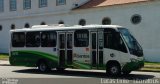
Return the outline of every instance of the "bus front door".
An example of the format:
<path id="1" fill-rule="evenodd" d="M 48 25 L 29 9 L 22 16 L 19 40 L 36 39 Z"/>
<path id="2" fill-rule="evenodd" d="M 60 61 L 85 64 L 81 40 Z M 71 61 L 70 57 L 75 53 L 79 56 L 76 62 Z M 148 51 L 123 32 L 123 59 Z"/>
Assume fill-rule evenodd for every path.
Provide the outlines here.
<path id="1" fill-rule="evenodd" d="M 71 33 L 59 33 L 58 35 L 59 41 L 58 39 L 59 47 L 58 45 L 59 51 L 59 67 L 66 67 L 66 65 L 71 65 L 73 60 L 72 52 L 73 50 L 72 51 L 73 42 L 72 37 L 73 39 L 73 34 Z"/>
<path id="2" fill-rule="evenodd" d="M 99 69 L 101 69 L 103 66 L 103 31 L 97 31 L 99 32 L 95 31 L 97 32 L 91 32 L 91 44 L 90 42 L 91 46 L 91 55 L 92 57 L 91 56 L 92 64 L 92 68 Z"/>
<path id="3" fill-rule="evenodd" d="M 74 34 L 70 33 L 65 34 L 67 35 L 67 44 L 66 48 L 67 58 L 67 65 L 72 65 L 73 61 L 73 35 Z"/>
<path id="4" fill-rule="evenodd" d="M 59 67 L 65 67 L 65 53 L 66 55 L 65 51 L 66 41 L 65 37 L 66 39 L 65 33 L 59 33 L 58 37 L 59 39 L 58 38 L 59 48 L 58 46 L 59 50 Z"/>

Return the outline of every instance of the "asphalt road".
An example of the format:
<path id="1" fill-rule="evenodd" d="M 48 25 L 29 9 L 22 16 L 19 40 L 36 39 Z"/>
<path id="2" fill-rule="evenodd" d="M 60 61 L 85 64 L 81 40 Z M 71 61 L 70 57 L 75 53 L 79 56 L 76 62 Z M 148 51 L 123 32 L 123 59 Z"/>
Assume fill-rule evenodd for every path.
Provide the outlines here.
<path id="1" fill-rule="evenodd" d="M 63 72 L 59 72 L 55 70 L 53 70 L 50 72 L 45 73 L 39 72 L 36 68 L 24 67 L 10 66 L 4 65 L 0 65 L 0 78 L 97 78 L 95 79 L 100 78 L 110 78 L 110 76 L 108 76 L 104 73 L 106 72 L 102 70 L 81 70 L 67 69 Z M 136 78 L 141 79 L 147 79 L 160 78 L 160 73 L 156 72 L 147 72 L 133 71 L 132 73 L 126 76 L 116 77 L 119 78 L 127 79 L 131 80 Z"/>

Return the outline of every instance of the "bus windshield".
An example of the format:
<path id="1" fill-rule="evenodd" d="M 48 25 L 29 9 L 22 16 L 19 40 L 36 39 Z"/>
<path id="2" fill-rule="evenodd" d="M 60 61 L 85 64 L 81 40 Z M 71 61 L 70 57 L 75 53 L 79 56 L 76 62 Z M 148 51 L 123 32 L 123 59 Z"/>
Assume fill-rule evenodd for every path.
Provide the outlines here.
<path id="1" fill-rule="evenodd" d="M 123 37 L 129 49 L 130 54 L 131 54 L 141 57 L 139 56 L 143 56 L 143 52 L 142 48 L 135 38 L 133 36 L 129 31 L 128 29 L 124 28 L 120 28 L 118 29 L 122 36 L 122 39 Z"/>

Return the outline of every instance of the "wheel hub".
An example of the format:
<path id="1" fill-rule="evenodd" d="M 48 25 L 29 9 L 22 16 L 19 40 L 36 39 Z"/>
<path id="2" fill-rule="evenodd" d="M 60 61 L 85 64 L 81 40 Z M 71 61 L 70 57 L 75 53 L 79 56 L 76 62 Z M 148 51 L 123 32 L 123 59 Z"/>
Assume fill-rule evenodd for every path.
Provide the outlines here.
<path id="1" fill-rule="evenodd" d="M 114 74 L 118 72 L 117 66 L 116 68 L 115 66 L 111 68 L 111 72 Z"/>
<path id="2" fill-rule="evenodd" d="M 40 68 L 41 71 L 45 71 L 46 69 L 46 65 L 45 64 L 41 64 L 40 67 Z"/>

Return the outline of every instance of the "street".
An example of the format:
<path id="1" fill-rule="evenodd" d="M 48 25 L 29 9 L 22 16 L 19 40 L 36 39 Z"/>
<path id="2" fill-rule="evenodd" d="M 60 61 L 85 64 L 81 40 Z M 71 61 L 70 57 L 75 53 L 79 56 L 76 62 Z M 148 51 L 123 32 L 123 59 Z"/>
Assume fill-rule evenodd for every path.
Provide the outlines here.
<path id="1" fill-rule="evenodd" d="M 71 69 L 67 69 L 63 72 L 59 72 L 55 70 L 49 71 L 51 72 L 44 73 L 40 72 L 35 68 L 25 67 L 21 67 L 5 65 L 0 65 L 0 78 L 110 78 L 110 76 L 108 76 L 105 74 L 105 70 L 83 70 L 77 69 L 79 70 Z M 132 73 L 126 76 L 117 77 L 120 78 L 127 79 L 131 80 L 136 78 L 137 79 L 147 79 L 160 78 L 160 73 L 156 72 L 147 72 L 133 71 Z"/>

